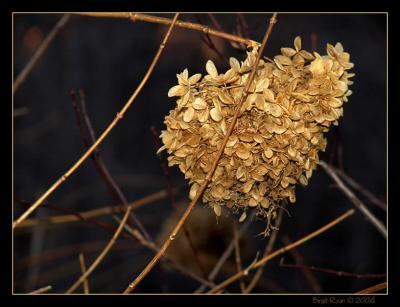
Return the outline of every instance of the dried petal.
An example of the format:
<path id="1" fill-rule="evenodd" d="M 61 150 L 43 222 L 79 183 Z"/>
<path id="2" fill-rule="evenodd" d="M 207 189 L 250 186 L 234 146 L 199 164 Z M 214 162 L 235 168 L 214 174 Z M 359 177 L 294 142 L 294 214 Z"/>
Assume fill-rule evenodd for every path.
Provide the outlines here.
<path id="1" fill-rule="evenodd" d="M 206 70 L 209 75 L 214 78 L 218 77 L 218 72 L 216 68 L 214 63 L 210 60 L 208 60 L 206 64 Z"/>

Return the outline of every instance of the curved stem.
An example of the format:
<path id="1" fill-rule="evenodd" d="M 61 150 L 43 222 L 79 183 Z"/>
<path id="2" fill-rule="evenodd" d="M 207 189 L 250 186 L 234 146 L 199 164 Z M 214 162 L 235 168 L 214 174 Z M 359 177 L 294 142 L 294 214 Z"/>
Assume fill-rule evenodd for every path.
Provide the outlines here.
<path id="1" fill-rule="evenodd" d="M 272 259 L 300 245 L 321 234 L 331 228 L 335 226 L 350 216 L 354 214 L 354 209 L 351 209 L 334 220 L 303 238 L 293 243 L 282 248 L 263 258 L 257 262 L 251 267 L 232 276 L 209 291 L 208 293 L 217 293 L 228 285 L 239 279 L 243 276 L 247 275 L 250 270 L 260 267 Z"/>
<path id="2" fill-rule="evenodd" d="M 12 227 L 13 229 L 20 223 L 24 220 L 52 194 L 60 185 L 66 181 L 68 177 L 76 171 L 81 165 L 94 151 L 104 140 L 123 117 L 134 101 L 148 80 L 152 73 L 158 61 L 168 39 L 170 35 L 175 22 L 172 23 L 151 64 L 149 68 L 141 82 L 132 95 L 122 108 L 120 112 L 117 113 L 114 119 L 105 130 L 97 140 L 92 145 L 71 168 L 63 175 L 27 210 L 14 222 Z M 176 21 L 176 18 L 173 19 Z"/>
<path id="3" fill-rule="evenodd" d="M 160 259 L 173 241 L 199 199 L 207 187 L 211 179 L 220 159 L 230 136 L 234 128 L 242 106 L 248 94 L 250 86 L 255 76 L 257 67 L 273 27 L 276 22 L 277 13 L 274 13 L 270 21 L 269 26 L 264 37 L 262 44 L 258 52 L 257 58 L 253 67 L 250 75 L 246 83 L 246 86 L 243 92 L 230 126 L 223 140 L 216 157 L 202 185 L 196 195 L 186 209 L 183 215 L 180 219 L 171 233 L 169 238 L 165 241 L 160 250 L 139 275 L 125 290 L 123 293 L 126 294 L 131 292 L 151 270 Z"/>

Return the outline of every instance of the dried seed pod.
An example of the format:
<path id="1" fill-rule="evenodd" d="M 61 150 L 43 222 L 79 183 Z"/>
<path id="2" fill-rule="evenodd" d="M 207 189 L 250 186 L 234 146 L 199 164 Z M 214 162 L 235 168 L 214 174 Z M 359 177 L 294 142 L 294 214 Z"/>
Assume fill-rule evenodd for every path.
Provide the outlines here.
<path id="1" fill-rule="evenodd" d="M 240 220 L 244 220 L 248 207 L 255 208 L 258 214 L 270 220 L 275 214 L 280 202 L 285 199 L 295 203 L 295 186 L 299 184 L 306 187 L 318 161 L 318 153 L 326 147 L 324 135 L 332 124 L 337 125 L 339 117 L 343 116 L 343 106 L 351 92 L 347 87 L 353 83 L 348 79 L 355 75 L 347 71 L 353 67 L 348 53 L 344 52 L 341 44 L 327 45 L 327 55 L 313 54 L 301 49 L 301 37 L 295 37 L 294 48 L 281 48 L 282 54 L 274 57 L 274 63 L 260 61 L 257 73 L 250 87 L 250 93 L 243 104 L 239 117 L 210 183 L 203 194 L 203 201 L 212 207 L 216 215 L 220 215 L 223 206 L 236 212 L 243 210 Z M 193 199 L 211 167 L 213 161 L 227 131 L 256 58 L 258 47 L 254 47 L 243 62 L 230 58 L 230 69 L 220 75 L 212 60 L 206 63 L 207 74 L 202 79 L 200 73 L 190 77 L 187 69 L 177 75 L 178 85 L 172 87 L 168 93 L 168 97 L 177 97 L 177 106 L 165 119 L 166 129 L 160 134 L 164 145 L 160 150 L 167 149 L 169 154 L 168 161 L 170 166 L 177 165 L 190 181 L 191 187 L 189 196 Z"/>

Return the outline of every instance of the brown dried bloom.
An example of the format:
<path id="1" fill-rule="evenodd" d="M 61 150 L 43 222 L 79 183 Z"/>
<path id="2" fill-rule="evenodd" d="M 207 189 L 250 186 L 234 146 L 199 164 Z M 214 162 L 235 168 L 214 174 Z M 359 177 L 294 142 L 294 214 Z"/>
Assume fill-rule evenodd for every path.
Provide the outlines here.
<path id="1" fill-rule="evenodd" d="M 346 72 L 353 67 L 349 54 L 343 51 L 342 45 L 338 43 L 334 46 L 327 44 L 327 55 L 312 54 L 301 49 L 301 37 L 295 37 L 294 48 L 281 48 L 282 54 L 275 56 L 273 62 L 260 61 L 255 78 L 250 87 L 250 93 L 243 105 L 239 117 L 210 183 L 203 195 L 203 202 L 211 206 L 218 217 L 221 213 L 221 207 L 225 206 L 235 212 L 243 211 L 240 221 L 245 220 L 246 212 L 249 208 L 256 208 L 258 215 L 264 217 L 268 222 L 266 233 L 268 235 L 270 221 L 275 215 L 281 201 L 287 199 L 292 203 L 296 201 L 295 188 L 297 183 L 306 186 L 318 162 L 318 151 L 325 151 L 326 143 L 323 133 L 328 131 L 330 126 L 338 124 L 338 118 L 343 115 L 343 104 L 351 93 L 347 86 L 353 83 L 348 79 L 355 74 Z M 230 124 L 248 77 L 256 59 L 257 49 L 255 46 L 252 51 L 247 53 L 247 58 L 241 64 L 236 58 L 230 58 L 230 69 L 221 75 L 211 60 L 206 63 L 207 75 L 202 78 L 201 74 L 196 74 L 190 77 L 187 69 L 177 76 L 179 84 L 171 88 L 168 93 L 169 97 L 178 96 L 177 105 L 164 120 L 168 130 L 162 131 L 161 136 L 164 145 L 159 151 L 167 148 L 169 166 L 177 165 L 189 180 L 191 187 L 189 197 L 193 199 L 210 168 Z"/>

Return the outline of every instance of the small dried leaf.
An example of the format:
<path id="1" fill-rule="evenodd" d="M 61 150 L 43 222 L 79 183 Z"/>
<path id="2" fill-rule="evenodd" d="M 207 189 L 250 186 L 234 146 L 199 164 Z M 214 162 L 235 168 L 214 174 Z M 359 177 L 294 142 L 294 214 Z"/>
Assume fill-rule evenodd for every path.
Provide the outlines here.
<path id="1" fill-rule="evenodd" d="M 216 216 L 220 216 L 221 214 L 221 206 L 217 204 L 216 203 L 213 207 L 214 211 L 216 215 Z"/>
<path id="2" fill-rule="evenodd" d="M 183 86 L 179 85 L 177 85 L 170 88 L 170 90 L 168 92 L 168 97 L 178 96 L 182 96 L 186 94 L 187 90 L 187 88 Z"/>
<path id="3" fill-rule="evenodd" d="M 211 118 L 215 121 L 218 122 L 222 120 L 222 116 L 220 110 L 217 108 L 213 108 L 212 110 L 211 108 L 210 114 Z"/>
<path id="4" fill-rule="evenodd" d="M 301 49 L 301 37 L 299 36 L 297 36 L 294 41 L 294 45 L 297 52 L 299 52 Z"/>
<path id="5" fill-rule="evenodd" d="M 210 60 L 208 60 L 206 64 L 206 70 L 209 75 L 214 78 L 218 77 L 218 72 L 216 68 L 214 63 Z"/>
<path id="6" fill-rule="evenodd" d="M 185 111 L 183 119 L 186 122 L 190 122 L 192 120 L 195 113 L 194 109 L 191 107 L 190 107 Z"/>
<path id="7" fill-rule="evenodd" d="M 198 97 L 194 100 L 193 104 L 193 108 L 197 110 L 202 110 L 206 108 L 207 106 L 206 100 L 205 102 L 203 98 Z"/>

